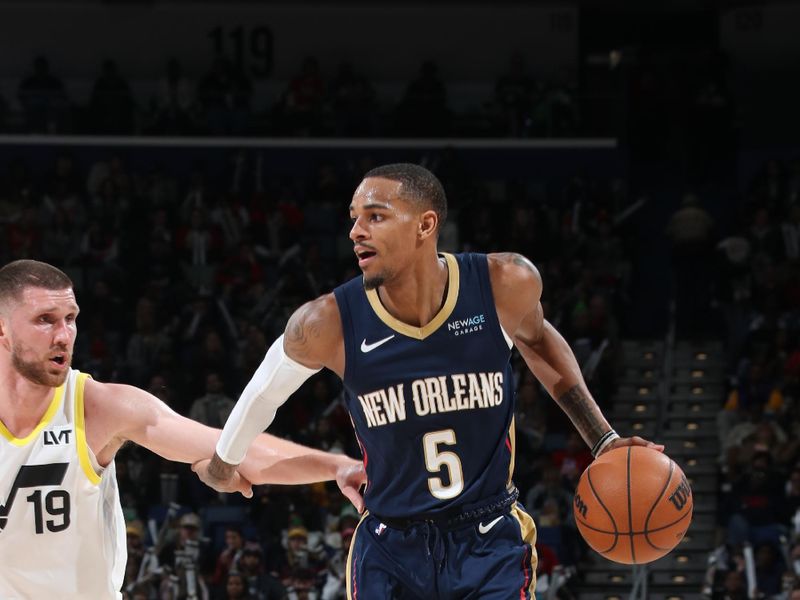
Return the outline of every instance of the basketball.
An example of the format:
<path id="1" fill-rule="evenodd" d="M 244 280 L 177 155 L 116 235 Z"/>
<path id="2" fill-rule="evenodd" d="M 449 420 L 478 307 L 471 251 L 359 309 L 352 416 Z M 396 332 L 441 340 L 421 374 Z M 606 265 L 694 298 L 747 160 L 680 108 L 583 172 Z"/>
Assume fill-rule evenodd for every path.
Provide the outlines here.
<path id="1" fill-rule="evenodd" d="M 576 490 L 573 506 L 578 529 L 590 547 L 606 558 L 619 563 L 632 564 L 648 563 L 664 556 L 680 542 L 688 528 L 692 517 L 693 504 L 691 488 L 681 468 L 665 454 L 642 446 L 631 446 L 613 449 L 601 455 L 583 472 Z"/>

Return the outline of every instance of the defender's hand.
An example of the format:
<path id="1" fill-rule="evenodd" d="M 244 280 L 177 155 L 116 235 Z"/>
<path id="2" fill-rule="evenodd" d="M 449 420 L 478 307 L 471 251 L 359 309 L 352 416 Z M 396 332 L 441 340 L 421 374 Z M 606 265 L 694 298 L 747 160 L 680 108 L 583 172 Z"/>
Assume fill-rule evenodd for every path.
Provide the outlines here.
<path id="1" fill-rule="evenodd" d="M 192 465 L 192 469 L 201 481 L 218 492 L 231 493 L 240 492 L 245 498 L 252 498 L 253 494 L 252 488 L 252 484 L 237 471 L 235 465 L 231 465 L 223 461 L 216 455 L 211 459 L 205 459 L 198 461 Z"/>
<path id="2" fill-rule="evenodd" d="M 351 463 L 338 467 L 336 475 L 336 481 L 340 490 L 351 502 L 360 514 L 364 512 L 364 503 L 361 488 L 366 485 L 367 478 L 363 463 L 358 462 L 356 463 Z"/>

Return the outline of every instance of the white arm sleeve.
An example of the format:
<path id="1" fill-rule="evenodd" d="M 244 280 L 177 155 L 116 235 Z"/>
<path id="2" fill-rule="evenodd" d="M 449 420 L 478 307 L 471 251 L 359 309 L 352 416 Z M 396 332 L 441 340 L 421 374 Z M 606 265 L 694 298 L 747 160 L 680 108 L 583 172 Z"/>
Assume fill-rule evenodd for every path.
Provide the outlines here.
<path id="1" fill-rule="evenodd" d="M 309 368 L 295 361 L 286 355 L 283 348 L 283 334 L 269 348 L 262 362 L 241 394 L 224 427 L 216 448 L 217 455 L 226 463 L 237 465 L 242 462 L 252 441 L 271 424 L 278 408 L 310 377 L 320 370 Z"/>

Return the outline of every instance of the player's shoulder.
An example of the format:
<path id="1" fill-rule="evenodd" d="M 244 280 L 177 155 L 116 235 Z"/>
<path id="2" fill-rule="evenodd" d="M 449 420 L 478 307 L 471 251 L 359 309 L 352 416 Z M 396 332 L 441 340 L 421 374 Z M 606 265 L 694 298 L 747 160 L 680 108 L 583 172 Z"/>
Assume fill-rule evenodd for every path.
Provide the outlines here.
<path id="1" fill-rule="evenodd" d="M 119 411 L 127 408 L 135 401 L 144 396 L 150 396 L 143 390 L 131 385 L 120 383 L 101 382 L 89 377 L 86 381 L 84 388 L 84 402 L 86 411 L 94 416 L 108 416 L 115 419 L 118 415 Z"/>
<path id="2" fill-rule="evenodd" d="M 132 385 L 117 383 L 102 382 L 88 377 L 84 387 L 84 415 L 88 440 L 94 452 L 98 454 L 114 439 L 118 438 L 123 430 L 148 419 L 149 413 L 148 406 L 158 401 L 148 393 Z"/>
<path id="3" fill-rule="evenodd" d="M 501 315 L 508 313 L 516 315 L 525 313 L 533 306 L 537 306 L 541 298 L 542 288 L 542 282 L 538 271 L 531 261 L 522 255 L 513 252 L 487 254 L 489 276 L 495 303 Z"/>
<path id="4" fill-rule="evenodd" d="M 109 384 L 99 381 L 87 376 L 83 389 L 84 403 L 88 411 L 102 411 L 108 403 L 103 402 L 106 395 L 114 396 L 110 392 Z"/>
<path id="5" fill-rule="evenodd" d="M 342 325 L 337 303 L 333 293 L 327 293 L 300 306 L 292 315 L 287 324 L 284 336 L 284 345 L 291 355 L 297 357 L 312 357 L 325 364 L 323 358 L 336 346 L 341 343 L 342 335 Z"/>
<path id="6" fill-rule="evenodd" d="M 542 283 L 540 274 L 537 268 L 527 257 L 515 252 L 499 252 L 486 254 L 489 271 L 493 286 L 498 286 L 527 284 L 541 287 Z"/>
<path id="7" fill-rule="evenodd" d="M 333 325 L 339 320 L 339 314 L 337 302 L 334 293 L 327 293 L 305 303 L 295 310 L 289 322 L 293 321 L 298 325 L 306 325 L 313 326 L 318 323 L 328 326 Z"/>

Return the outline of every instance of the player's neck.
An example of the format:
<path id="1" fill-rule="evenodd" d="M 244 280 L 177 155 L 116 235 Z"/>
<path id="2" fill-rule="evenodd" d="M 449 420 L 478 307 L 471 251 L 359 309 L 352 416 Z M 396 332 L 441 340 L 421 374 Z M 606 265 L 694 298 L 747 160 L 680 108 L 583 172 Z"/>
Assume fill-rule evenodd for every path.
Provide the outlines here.
<path id="1" fill-rule="evenodd" d="M 448 276 L 447 262 L 435 255 L 430 258 L 418 261 L 407 270 L 377 290 L 383 305 L 392 316 L 409 325 L 423 327 L 432 320 L 442 307 L 447 292 Z"/>
<path id="2" fill-rule="evenodd" d="M 0 372 L 0 420 L 13 436 L 18 438 L 25 437 L 38 425 L 48 408 L 52 400 L 55 388 L 34 383 L 22 376 L 12 368 L 2 368 Z"/>

